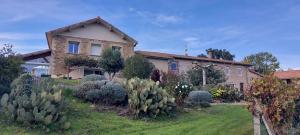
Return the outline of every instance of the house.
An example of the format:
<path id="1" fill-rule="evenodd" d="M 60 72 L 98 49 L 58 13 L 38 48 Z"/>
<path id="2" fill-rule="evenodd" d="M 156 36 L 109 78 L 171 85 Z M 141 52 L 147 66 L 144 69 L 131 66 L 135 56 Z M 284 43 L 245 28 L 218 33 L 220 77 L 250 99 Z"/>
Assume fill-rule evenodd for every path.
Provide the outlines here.
<path id="1" fill-rule="evenodd" d="M 238 90 L 243 91 L 250 86 L 251 82 L 254 78 L 257 78 L 261 76 L 257 73 L 249 69 L 252 65 L 244 63 L 232 61 L 227 60 L 215 59 L 212 58 L 210 53 L 208 54 L 208 58 L 203 57 L 199 57 L 184 55 L 172 54 L 156 52 L 141 51 L 137 51 L 134 53 L 141 55 L 145 57 L 151 62 L 155 65 L 155 67 L 162 71 L 167 72 L 184 73 L 191 69 L 196 65 L 212 65 L 217 69 L 224 71 L 227 80 L 224 84 L 230 85 L 234 87 L 240 89 Z"/>
<path id="2" fill-rule="evenodd" d="M 230 84 L 243 91 L 250 83 L 251 79 L 258 76 L 249 71 L 251 65 L 239 62 L 208 58 L 196 57 L 184 55 L 171 54 L 155 52 L 139 51 L 134 51 L 134 47 L 137 45 L 137 41 L 120 30 L 99 17 L 97 17 L 92 19 L 67 26 L 46 32 L 46 36 L 49 49 L 23 55 L 26 62 L 26 67 L 28 67 L 35 62 L 35 67 L 28 70 L 32 72 L 32 69 L 43 66 L 48 66 L 49 70 L 49 74 L 53 77 L 63 77 L 67 75 L 68 71 L 64 63 L 64 58 L 72 56 L 89 56 L 96 59 L 100 58 L 101 53 L 103 49 L 108 48 L 119 50 L 125 59 L 135 54 L 143 55 L 145 57 L 151 62 L 160 70 L 167 72 L 168 71 L 174 71 L 178 73 L 184 72 L 194 67 L 193 64 L 197 63 L 206 65 L 208 64 L 212 64 L 225 72 L 228 79 L 226 83 Z M 71 69 L 70 76 L 74 79 L 81 78 L 85 75 L 90 74 L 101 74 L 100 69 L 93 69 L 85 67 L 79 67 Z"/>
<path id="3" fill-rule="evenodd" d="M 282 80 L 288 84 L 293 83 L 291 82 L 296 81 L 296 83 L 300 85 L 300 70 L 288 70 L 286 71 L 277 71 L 274 73 L 274 77 L 275 76 Z"/>

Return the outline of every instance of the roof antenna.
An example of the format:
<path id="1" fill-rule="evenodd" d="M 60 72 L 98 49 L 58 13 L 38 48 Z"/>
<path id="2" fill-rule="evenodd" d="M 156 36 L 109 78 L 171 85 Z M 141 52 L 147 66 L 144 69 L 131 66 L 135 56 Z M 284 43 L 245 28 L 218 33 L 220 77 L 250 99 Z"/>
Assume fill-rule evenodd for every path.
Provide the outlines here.
<path id="1" fill-rule="evenodd" d="M 185 56 L 188 56 L 188 47 L 186 43 L 185 48 Z"/>

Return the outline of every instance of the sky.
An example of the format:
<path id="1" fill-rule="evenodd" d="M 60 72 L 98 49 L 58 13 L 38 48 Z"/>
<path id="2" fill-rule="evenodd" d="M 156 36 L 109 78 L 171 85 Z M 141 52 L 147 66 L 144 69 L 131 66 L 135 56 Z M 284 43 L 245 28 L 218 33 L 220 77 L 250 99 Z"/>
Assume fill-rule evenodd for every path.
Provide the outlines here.
<path id="1" fill-rule="evenodd" d="M 208 48 L 226 49 L 235 55 L 238 62 L 248 55 L 264 51 L 270 52 L 278 58 L 282 69 L 295 68 L 300 68 L 300 1 L 286 0 L 0 0 L 0 45 L 9 43 L 14 45 L 14 49 L 19 53 L 26 53 L 43 49 L 47 49 L 47 45 L 45 32 L 71 24 L 100 16 L 102 18 L 112 24 L 138 41 L 135 50 L 140 50 L 164 52 L 169 53 L 184 54 L 184 50 L 187 46 L 189 55 L 197 55 L 204 52 Z"/>

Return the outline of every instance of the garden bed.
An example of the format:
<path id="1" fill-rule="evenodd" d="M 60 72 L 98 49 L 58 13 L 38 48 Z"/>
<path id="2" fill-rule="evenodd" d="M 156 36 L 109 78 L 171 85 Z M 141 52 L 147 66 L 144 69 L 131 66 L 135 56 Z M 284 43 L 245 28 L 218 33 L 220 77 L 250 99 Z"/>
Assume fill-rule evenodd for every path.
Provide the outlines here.
<path id="1" fill-rule="evenodd" d="M 224 135 L 249 135 L 253 134 L 252 116 L 251 115 L 244 106 L 228 105 L 215 105 L 209 108 L 201 109 L 191 109 L 188 111 L 178 113 L 176 117 L 159 117 L 155 119 L 147 120 L 134 120 L 125 116 L 120 116 L 113 110 L 97 111 L 97 108 L 91 104 L 83 102 L 71 96 L 71 93 L 65 93 L 69 101 L 69 110 L 67 115 L 71 124 L 71 128 L 63 133 L 59 132 L 53 132 L 49 134 L 165 134 L 190 134 L 192 135 L 197 134 L 201 135 L 202 134 L 209 135 L 213 134 Z M 1 134 L 27 134 L 31 135 L 41 134 L 45 134 L 42 129 L 36 129 L 30 130 L 19 125 L 7 122 L 3 117 L 3 115 L 0 115 L 0 128 Z"/>

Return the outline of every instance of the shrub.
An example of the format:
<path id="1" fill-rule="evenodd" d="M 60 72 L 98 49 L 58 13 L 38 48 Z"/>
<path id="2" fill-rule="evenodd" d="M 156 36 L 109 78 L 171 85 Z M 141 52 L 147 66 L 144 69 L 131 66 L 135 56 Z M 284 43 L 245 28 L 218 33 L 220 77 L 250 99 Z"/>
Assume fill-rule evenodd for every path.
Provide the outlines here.
<path id="1" fill-rule="evenodd" d="M 101 102 L 101 103 L 117 105 L 124 104 L 122 105 L 126 104 L 127 93 L 126 92 L 122 86 L 118 84 L 114 83 L 108 83 L 101 88 L 102 89 L 97 89 L 91 90 L 86 93 L 86 100 L 90 101 L 91 102 Z"/>
<path id="2" fill-rule="evenodd" d="M 86 95 L 86 94 L 88 91 L 97 89 L 99 90 L 110 81 L 106 80 L 103 80 L 101 81 L 89 81 L 83 82 L 79 85 L 77 90 L 74 92 L 74 96 L 82 99 L 85 99 Z"/>
<path id="3" fill-rule="evenodd" d="M 150 74 L 154 67 L 154 65 L 142 56 L 140 55 L 135 55 L 128 58 L 125 63 L 125 67 L 123 71 L 125 78 L 130 79 L 136 77 L 140 78 L 145 79 L 149 78 Z"/>
<path id="4" fill-rule="evenodd" d="M 162 72 L 162 79 L 160 85 L 162 87 L 167 90 L 167 92 L 171 94 L 175 93 L 174 91 L 176 86 L 181 80 L 182 77 L 179 75 L 172 72 Z"/>
<path id="5" fill-rule="evenodd" d="M 150 77 L 152 81 L 153 80 L 155 82 L 159 81 L 160 83 L 160 71 L 158 69 L 154 69 L 152 72 Z"/>
<path id="6" fill-rule="evenodd" d="M 219 85 L 215 87 L 209 88 L 209 92 L 212 94 L 214 99 L 221 100 L 224 102 L 229 102 L 240 101 L 242 98 L 242 94 L 237 88 L 233 88 L 228 86 L 226 86 Z"/>
<path id="7" fill-rule="evenodd" d="M 300 95 L 300 89 L 299 89 L 293 84 L 287 84 L 272 75 L 267 75 L 269 76 L 264 76 L 263 78 L 254 80 L 252 87 L 249 91 L 245 91 L 246 93 L 247 100 L 251 103 L 252 103 L 250 107 L 248 108 L 255 114 L 256 110 L 254 109 L 256 104 L 262 104 L 263 109 L 264 111 L 264 115 L 268 117 L 272 123 L 273 126 L 277 133 L 275 134 L 285 134 L 287 133 L 287 129 L 290 129 L 292 125 L 294 116 L 295 116 L 296 112 L 295 108 L 297 99 L 299 99 Z"/>
<path id="8" fill-rule="evenodd" d="M 176 100 L 175 100 L 177 104 L 181 105 L 184 101 L 184 100 L 193 89 L 193 86 L 185 82 L 179 82 L 177 86 L 176 86 L 173 94 Z"/>
<path id="9" fill-rule="evenodd" d="M 113 48 L 108 48 L 104 50 L 103 50 L 100 61 L 100 66 L 104 71 L 108 73 L 110 78 L 108 79 L 112 80 L 116 73 L 123 69 L 124 67 L 124 60 L 121 55 L 120 51 L 114 50 L 111 49 Z"/>
<path id="10" fill-rule="evenodd" d="M 187 100 L 187 104 L 193 106 L 198 106 L 205 107 L 209 106 L 209 102 L 210 103 L 213 101 L 212 96 L 209 92 L 205 91 L 191 91 L 188 96 Z"/>
<path id="11" fill-rule="evenodd" d="M 164 89 L 160 87 L 154 82 L 150 80 L 145 80 L 137 78 L 133 78 L 123 83 L 126 88 L 128 92 L 128 101 L 130 108 L 131 112 L 136 116 L 134 117 L 145 116 L 155 117 L 158 115 L 163 114 L 172 115 L 175 111 L 176 106 L 175 101 L 175 99 L 168 94 L 165 89 Z"/>
<path id="12" fill-rule="evenodd" d="M 18 77 L 22 72 L 21 64 L 23 63 L 22 59 L 20 56 L 16 55 L 15 54 L 12 49 L 12 45 L 5 44 L 3 48 L 1 49 L 0 50 L 0 96 L 1 98 L 4 93 L 9 93 L 10 91 L 10 85 L 14 79 Z"/>
<path id="13" fill-rule="evenodd" d="M 84 79 L 81 79 L 81 83 L 89 81 L 99 81 L 106 80 L 105 76 L 101 75 L 91 74 L 92 75 L 87 75 L 82 78 Z"/>
<path id="14" fill-rule="evenodd" d="M 1 105 L 3 106 L 3 110 L 8 117 L 9 118 L 14 121 L 21 123 L 25 125 L 34 127 L 36 125 L 41 126 L 48 129 L 54 128 L 69 129 L 70 123 L 66 121 L 66 117 L 64 116 L 65 112 L 65 105 L 66 103 L 62 94 L 62 91 L 55 86 L 48 87 L 48 86 L 39 87 L 39 81 L 34 80 L 32 76 L 28 74 L 23 74 L 12 83 L 12 90 L 10 94 L 4 94 L 1 100 Z M 47 81 L 41 81 L 44 83 Z"/>

